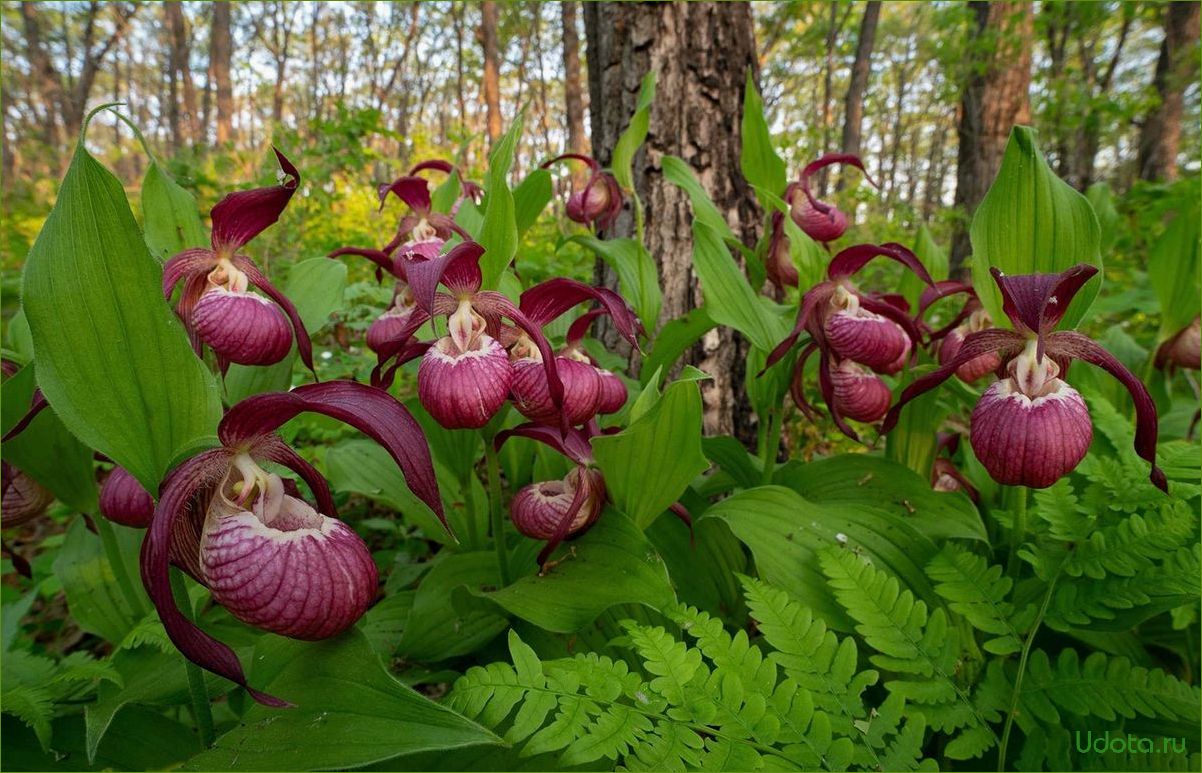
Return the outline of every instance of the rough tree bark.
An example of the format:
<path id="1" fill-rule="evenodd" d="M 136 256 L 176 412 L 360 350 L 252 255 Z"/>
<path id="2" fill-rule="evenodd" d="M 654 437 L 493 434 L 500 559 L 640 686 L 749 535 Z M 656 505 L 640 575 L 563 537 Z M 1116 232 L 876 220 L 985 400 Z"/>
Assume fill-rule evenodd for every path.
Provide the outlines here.
<path id="1" fill-rule="evenodd" d="M 561 10 L 566 122 L 568 137 L 567 151 L 584 155 L 588 153 L 588 141 L 584 125 L 584 107 L 577 26 L 577 4 L 571 0 L 565 0 L 559 4 Z M 587 181 L 588 171 L 581 165 L 574 165 L 572 172 L 572 191 L 579 190 Z"/>
<path id="2" fill-rule="evenodd" d="M 481 6 L 480 40 L 482 45 L 484 63 L 482 84 L 483 98 L 486 109 L 486 124 L 490 147 L 499 139 L 502 133 L 502 124 L 500 108 L 499 79 L 499 70 L 500 56 L 497 32 L 498 18 L 495 0 L 485 0 Z"/>
<path id="3" fill-rule="evenodd" d="M 860 28 L 856 52 L 851 72 L 851 77 L 845 98 L 844 119 L 842 138 L 842 152 L 859 155 L 861 148 L 861 136 L 863 116 L 863 98 L 870 72 L 871 56 L 875 41 L 876 30 L 879 19 L 881 2 L 873 0 L 867 3 Z M 841 175 L 837 187 L 843 189 L 845 182 L 845 176 Z"/>
<path id="4" fill-rule="evenodd" d="M 210 48 L 210 64 L 215 87 L 216 115 L 216 142 L 222 144 L 233 140 L 233 97 L 231 75 L 232 52 L 233 48 L 231 30 L 231 7 L 229 3 L 220 2 L 213 5 Z"/>
<path id="5" fill-rule="evenodd" d="M 986 2 L 976 0 L 969 4 L 974 14 L 971 55 L 984 66 L 971 68 L 962 91 L 958 130 L 959 141 L 955 205 L 967 218 L 958 224 L 953 236 L 950 269 L 953 276 L 957 273 L 971 250 L 968 234 L 967 220 L 984 196 L 997 173 L 1012 125 L 1029 122 L 1029 91 L 1031 72 L 1032 8 L 1029 2 Z"/>
<path id="6" fill-rule="evenodd" d="M 1170 2 L 1164 12 L 1164 24 L 1165 32 L 1154 76 L 1153 84 L 1159 97 L 1159 104 L 1145 120 L 1140 136 L 1138 155 L 1139 178 L 1146 180 L 1173 180 L 1176 176 L 1176 162 L 1180 141 L 1184 91 L 1188 85 L 1198 77 L 1198 58 L 1194 48 L 1199 39 L 1199 5 L 1195 2 Z"/>
<path id="7" fill-rule="evenodd" d="M 198 142 L 202 138 L 198 121 L 197 98 L 190 66 L 190 48 L 189 44 L 190 32 L 179 0 L 172 0 L 163 4 L 170 37 L 168 65 L 172 72 L 173 83 L 178 83 L 182 92 L 182 101 L 175 102 L 170 108 L 173 136 L 173 146 L 178 149 L 186 142 Z"/>
<path id="8" fill-rule="evenodd" d="M 678 156 L 689 164 L 731 227 L 747 243 L 755 243 L 760 219 L 753 198 L 739 169 L 740 129 L 744 81 L 748 67 L 756 67 L 754 25 L 748 2 L 638 3 L 609 2 L 584 4 L 586 30 L 593 147 L 602 164 L 608 164 L 616 141 L 634 110 L 641 80 L 649 70 L 657 73 L 657 95 L 651 109 L 649 135 L 633 163 L 635 186 L 646 210 L 646 246 L 657 261 L 664 295 L 660 325 L 700 305 L 704 296 L 692 269 L 692 211 L 686 195 L 663 178 L 661 159 L 668 154 Z M 685 358 L 714 377 L 703 384 L 706 432 L 733 432 L 744 438 L 755 433 L 743 399 L 743 358 L 747 347 L 728 328 L 708 334 Z M 633 219 L 628 207 L 614 226 L 612 236 L 632 236 Z M 598 278 L 613 283 L 599 263 Z"/>

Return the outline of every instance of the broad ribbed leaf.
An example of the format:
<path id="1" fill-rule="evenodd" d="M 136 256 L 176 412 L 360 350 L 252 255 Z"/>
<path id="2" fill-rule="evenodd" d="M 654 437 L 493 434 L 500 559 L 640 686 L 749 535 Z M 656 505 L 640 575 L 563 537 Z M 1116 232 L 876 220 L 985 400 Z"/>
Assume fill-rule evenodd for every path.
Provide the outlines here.
<path id="1" fill-rule="evenodd" d="M 1005 326 L 1009 323 L 1003 312 L 1001 296 L 988 271 L 993 266 L 1008 275 L 1040 273 L 1057 273 L 1082 262 L 1102 268 L 1098 221 L 1088 200 L 1054 174 L 1036 145 L 1034 131 L 1028 127 L 1017 126 L 1012 131 L 998 175 L 974 215 L 971 228 L 973 284 L 996 325 Z M 1085 315 L 1102 285 L 1100 270 L 1098 275 L 1085 286 L 1070 305 L 1062 321 L 1064 328 L 1076 326 Z"/>
<path id="2" fill-rule="evenodd" d="M 644 415 L 620 433 L 595 438 L 592 442 L 595 458 L 604 475 L 609 493 L 616 507 L 626 513 L 642 530 L 679 498 L 691 481 L 709 466 L 701 449 L 701 430 L 702 407 L 698 386 L 692 382 L 678 382 L 670 386 L 659 401 Z"/>
<path id="3" fill-rule="evenodd" d="M 513 191 L 515 210 L 515 220 L 519 236 L 523 234 L 534 224 L 553 196 L 552 177 L 550 171 L 543 169 L 534 169 Z"/>
<path id="4" fill-rule="evenodd" d="M 64 426 L 50 407 L 42 410 L 23 431 L 3 444 L 4 458 L 49 490 L 62 502 L 83 512 L 95 512 L 97 507 L 97 492 L 92 451 L 77 440 Z M 34 366 L 30 364 L 3 383 L 3 420 L 0 424 L 0 431 L 7 432 L 25 415 L 35 389 Z"/>
<path id="5" fill-rule="evenodd" d="M 483 288 L 493 288 L 516 253 L 519 235 L 514 194 L 508 186 L 508 176 L 513 163 L 517 143 L 523 129 L 524 117 L 524 111 L 517 116 L 511 127 L 497 142 L 491 153 L 486 181 L 486 196 L 484 213 L 478 241 L 485 251 L 480 264 L 483 275 Z"/>
<path id="6" fill-rule="evenodd" d="M 659 285 L 657 269 L 654 261 L 644 247 L 634 239 L 616 239 L 602 240 L 590 235 L 575 235 L 570 240 L 591 250 L 613 269 L 618 276 L 621 293 L 635 310 L 647 331 L 653 331 L 657 323 L 662 303 L 662 293 Z"/>
<path id="7" fill-rule="evenodd" d="M 656 84 L 655 72 L 651 70 L 645 75 L 642 81 L 635 111 L 627 127 L 616 142 L 611 160 L 612 173 L 622 188 L 629 191 L 634 189 L 632 165 L 635 154 L 644 141 L 648 132 L 650 117 L 650 106 L 654 99 Z"/>
<path id="8" fill-rule="evenodd" d="M 411 660 L 433 662 L 470 653 L 487 643 L 507 627 L 507 620 L 493 608 L 486 605 L 460 610 L 451 601 L 455 590 L 465 586 L 470 590 L 479 590 L 485 587 L 494 588 L 500 583 L 495 552 L 490 551 L 462 553 L 442 552 L 419 586 L 397 652 Z M 447 638 L 452 630 L 455 636 Z"/>
<path id="9" fill-rule="evenodd" d="M 924 224 L 919 226 L 916 236 L 913 250 L 932 278 L 937 281 L 948 279 L 949 262 L 947 254 L 934 240 L 928 227 Z M 928 286 L 913 272 L 903 270 L 898 286 L 898 290 L 910 304 L 911 313 L 917 312 L 921 294 Z"/>
<path id="10" fill-rule="evenodd" d="M 775 150 L 768 128 L 761 97 L 756 87 L 753 69 L 748 67 L 743 100 L 741 170 L 744 177 L 752 186 L 769 190 L 778 195 L 783 194 L 786 183 L 786 166 Z"/>
<path id="11" fill-rule="evenodd" d="M 693 258 L 694 268 L 700 280 L 708 315 L 717 323 L 730 326 L 746 336 L 756 347 L 764 351 L 772 351 L 785 335 L 786 327 L 782 314 L 783 308 L 753 291 L 717 232 L 697 219 L 693 224 Z"/>
<path id="12" fill-rule="evenodd" d="M 656 375 L 662 381 L 679 357 L 717 324 L 710 316 L 704 305 L 693 309 L 683 316 L 672 320 L 665 325 L 654 338 L 651 350 L 642 365 L 640 373 L 640 380 L 645 386 Z"/>
<path id="13" fill-rule="evenodd" d="M 130 584 L 143 608 L 133 609 L 118 583 L 104 551 L 100 537 L 88 530 L 82 517 L 77 517 L 70 525 L 61 549 L 54 561 L 54 575 L 61 581 L 71 616 L 83 630 L 113 642 L 120 642 L 151 607 L 139 581 L 138 555 L 144 531 L 112 524 L 118 550 L 124 563 L 123 570 L 131 580 Z"/>
<path id="14" fill-rule="evenodd" d="M 61 188 L 58 199 L 27 259 L 22 296 L 33 337 L 40 387 L 64 424 L 85 444 L 101 452 L 132 473 L 148 490 L 154 490 L 178 452 L 212 434 L 222 408 L 214 379 L 190 348 L 183 328 L 164 301 L 160 287 L 160 267 L 150 253 L 125 198 L 120 182 L 80 145 Z"/>
<path id="15" fill-rule="evenodd" d="M 144 237 L 151 254 L 164 261 L 189 248 L 201 248 L 209 246 L 209 236 L 202 222 L 197 202 L 190 192 L 181 187 L 157 162 L 152 160 L 143 179 L 141 194 L 141 202 L 144 224 Z"/>
<path id="16" fill-rule="evenodd" d="M 689 165 L 680 158 L 673 156 L 664 156 L 661 161 L 664 178 L 679 187 L 689 196 L 695 220 L 714 229 L 722 240 L 738 241 L 724 217 L 714 204 Z"/>
<path id="17" fill-rule="evenodd" d="M 665 565 L 645 537 L 631 521 L 620 513 L 611 510 L 603 513 L 595 526 L 581 538 L 560 548 L 557 556 L 571 551 L 570 556 L 543 575 L 527 575 L 508 586 L 491 592 L 477 592 L 479 596 L 491 600 L 505 610 L 546 630 L 561 633 L 575 632 L 593 623 L 600 614 L 616 604 L 638 603 L 662 610 L 676 601 Z"/>
<path id="18" fill-rule="evenodd" d="M 297 706 L 280 710 L 255 705 L 242 716 L 238 725 L 220 737 L 213 748 L 187 762 L 186 770 L 322 770 L 355 768 L 410 753 L 501 742 L 494 734 L 443 706 L 433 702 L 396 680 L 372 651 L 365 636 L 354 630 L 334 639 L 318 642 L 301 642 L 273 636 L 264 638 L 256 653 L 254 678 Z"/>
<path id="19" fill-rule="evenodd" d="M 1186 326 L 1199 314 L 1199 296 L 1202 291 L 1202 263 L 1199 252 L 1199 210 L 1196 200 L 1191 206 L 1183 207 L 1168 225 L 1159 239 L 1152 245 L 1148 259 L 1148 278 L 1160 302 L 1161 314 L 1160 340 L 1166 340 Z"/>

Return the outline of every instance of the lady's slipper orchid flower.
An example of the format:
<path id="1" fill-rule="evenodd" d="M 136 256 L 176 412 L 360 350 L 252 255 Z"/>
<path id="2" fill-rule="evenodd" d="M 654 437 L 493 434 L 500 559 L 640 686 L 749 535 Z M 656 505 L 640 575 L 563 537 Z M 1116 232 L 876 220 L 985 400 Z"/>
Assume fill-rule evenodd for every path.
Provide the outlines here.
<path id="1" fill-rule="evenodd" d="M 1189 370 L 1199 370 L 1202 366 L 1202 320 L 1196 316 L 1191 323 L 1161 345 L 1157 350 L 1155 362 L 1158 368 L 1179 368 Z"/>
<path id="2" fill-rule="evenodd" d="M 163 292 L 169 299 L 178 282 L 185 283 L 176 309 L 189 331 L 198 354 L 206 343 L 217 355 L 222 368 L 232 362 L 247 365 L 268 365 L 282 360 L 291 349 L 294 333 L 301 360 L 312 370 L 311 343 L 295 306 L 267 280 L 250 258 L 238 253 L 249 241 L 278 220 L 299 185 L 299 172 L 281 152 L 274 150 L 286 179 L 278 186 L 229 193 L 212 210 L 211 249 L 193 248 L 174 256 L 164 265 Z M 268 296 L 270 300 L 249 291 L 251 284 Z"/>
<path id="3" fill-rule="evenodd" d="M 0 501 L 0 528 L 10 528 L 25 524 L 43 514 L 54 500 L 54 495 L 31 477 L 7 461 L 0 461 L 0 475 L 2 486 L 2 501 Z"/>
<path id="4" fill-rule="evenodd" d="M 427 170 L 436 170 L 449 175 L 454 174 L 459 180 L 461 197 L 456 203 L 452 211 L 457 210 L 459 203 L 465 199 L 469 199 L 475 204 L 479 204 L 483 197 L 483 190 L 480 185 L 465 178 L 460 170 L 452 163 L 443 159 L 433 159 L 418 163 L 411 168 L 408 173 L 411 176 L 417 176 Z"/>
<path id="5" fill-rule="evenodd" d="M 803 350 L 795 367 L 791 391 L 799 408 L 811 418 L 816 414 L 804 397 L 801 381 L 805 361 L 816 351 L 820 356 L 819 375 L 821 393 L 834 422 L 845 435 L 858 440 L 858 435 L 844 421 L 845 417 L 869 422 L 879 420 L 888 408 L 889 388 L 868 370 L 889 374 L 900 371 L 921 339 L 918 329 L 898 298 L 862 293 L 851 281 L 851 277 L 873 258 L 888 257 L 900 263 L 928 284 L 934 284 L 924 266 L 910 250 L 899 244 L 888 243 L 881 245 L 857 245 L 843 250 L 833 258 L 828 268 L 828 279 L 810 289 L 802 299 L 794 329 L 769 355 L 766 367 L 770 367 L 784 357 L 804 331 L 809 333 L 810 342 Z"/>
<path id="6" fill-rule="evenodd" d="M 848 164 L 860 169 L 871 184 L 876 185 L 868 175 L 860 158 L 853 154 L 828 153 L 804 167 L 798 180 L 788 185 L 784 197 L 790 208 L 790 216 L 802 231 L 816 241 L 828 243 L 841 237 L 847 231 L 848 221 L 847 215 L 833 205 L 816 199 L 810 190 L 810 178 L 820 170 L 833 164 Z"/>
<path id="7" fill-rule="evenodd" d="M 551 400 L 557 411 L 562 406 L 563 389 L 551 348 L 540 328 L 502 293 L 481 290 L 482 276 L 478 262 L 484 251 L 478 243 L 467 241 L 432 259 L 406 257 L 406 273 L 416 306 L 398 335 L 379 351 L 379 362 L 372 381 L 387 385 L 399 364 L 419 356 L 423 358 L 418 373 L 418 394 L 423 405 L 441 425 L 450 429 L 483 427 L 498 412 L 508 396 L 514 373 L 505 347 L 522 333 L 541 356 Z M 449 333 L 429 344 L 413 342 L 411 337 L 430 318 L 446 316 Z M 451 293 L 438 292 L 441 282 Z M 517 328 L 504 324 L 506 318 Z"/>
<path id="8" fill-rule="evenodd" d="M 600 314 L 610 315 L 616 329 L 633 348 L 638 349 L 638 336 L 645 332 L 637 316 L 621 296 L 607 288 L 591 286 L 570 278 L 555 278 L 524 291 L 519 301 L 519 309 L 535 324 L 542 327 L 583 302 L 594 301 L 601 305 L 574 321 L 568 330 L 565 346 L 555 357 L 556 368 L 564 387 L 562 408 L 556 408 L 551 398 L 540 351 L 521 336 L 511 349 L 514 376 L 511 391 L 514 404 L 520 413 L 535 422 L 558 425 L 562 417 L 571 427 L 583 424 L 598 414 L 616 412 L 626 403 L 626 387 L 618 376 L 597 366 L 581 346 L 589 327 Z"/>
<path id="9" fill-rule="evenodd" d="M 770 238 L 764 263 L 767 277 L 778 290 L 783 290 L 784 286 L 798 287 L 799 282 L 799 273 L 792 259 L 789 240 L 784 227 L 784 213 L 780 211 L 774 211 L 770 219 Z"/>
<path id="10" fill-rule="evenodd" d="M 929 341 L 938 342 L 938 361 L 944 365 L 956 356 L 967 336 L 973 333 L 993 328 L 991 317 L 981 304 L 972 286 L 962 282 L 946 280 L 925 289 L 920 300 L 919 321 L 930 306 L 937 300 L 956 294 L 965 294 L 969 296 L 959 313 L 944 327 L 929 334 Z M 956 376 L 966 383 L 972 383 L 1001 368 L 1001 360 L 995 351 L 980 356 L 957 369 Z"/>
<path id="11" fill-rule="evenodd" d="M 605 230 L 611 226 L 622 208 L 623 198 L 621 189 L 615 177 L 610 173 L 604 171 L 596 160 L 588 156 L 572 153 L 567 153 L 543 163 L 540 167 L 545 169 L 558 162 L 568 160 L 576 160 L 584 163 L 589 167 L 591 174 L 582 189 L 571 194 L 566 204 L 566 214 L 572 221 L 593 227 L 596 231 Z"/>
<path id="12" fill-rule="evenodd" d="M 907 386 L 883 423 L 886 433 L 896 424 L 901 408 L 911 400 L 942 383 L 964 365 L 985 354 L 997 353 L 1008 375 L 993 383 L 980 398 L 971 417 L 970 441 L 974 452 L 994 480 L 1002 484 L 1046 488 L 1073 470 L 1085 456 L 1092 439 L 1092 424 L 1086 404 L 1078 392 L 1061 378 L 1075 358 L 1105 369 L 1127 389 L 1134 401 L 1137 425 L 1134 444 L 1138 454 L 1151 463 L 1151 481 L 1167 492 L 1165 474 L 1155 465 L 1158 414 L 1146 388 L 1121 362 L 1087 336 L 1074 331 L 1054 331 L 1076 293 L 1098 270 L 1092 266 L 1080 263 L 1062 273 L 1006 276 L 996 269 L 990 269 L 1003 297 L 1003 308 L 1015 330 L 986 329 L 966 336 L 957 354 L 937 370 L 919 378 Z"/>
<path id="13" fill-rule="evenodd" d="M 126 526 L 141 528 L 148 527 L 154 515 L 155 505 L 153 497 L 133 476 L 120 466 L 115 466 L 109 474 L 101 487 L 99 497 L 99 508 L 101 515 L 113 522 Z"/>
<path id="14" fill-rule="evenodd" d="M 201 453 L 180 465 L 166 477 L 141 555 L 142 578 L 170 638 L 186 657 L 211 671 L 246 687 L 242 667 L 231 649 L 197 627 L 176 607 L 169 584 L 169 564 L 174 564 L 210 589 L 214 599 L 241 621 L 281 635 L 303 639 L 326 638 L 345 630 L 361 616 L 376 594 L 377 572 L 367 547 L 354 531 L 336 519 L 336 509 L 324 477 L 274 433 L 280 426 L 303 412 L 321 413 L 355 427 L 384 447 L 397 463 L 410 489 L 445 522 L 429 449 L 419 424 L 399 402 L 381 390 L 345 380 L 301 386 L 291 392 L 262 394 L 244 400 L 229 410 L 217 429 L 222 447 Z M 300 499 L 297 488 L 259 465 L 266 460 L 294 471 L 315 496 L 316 509 Z M 285 705 L 281 700 L 248 688 L 255 699 L 268 705 Z"/>

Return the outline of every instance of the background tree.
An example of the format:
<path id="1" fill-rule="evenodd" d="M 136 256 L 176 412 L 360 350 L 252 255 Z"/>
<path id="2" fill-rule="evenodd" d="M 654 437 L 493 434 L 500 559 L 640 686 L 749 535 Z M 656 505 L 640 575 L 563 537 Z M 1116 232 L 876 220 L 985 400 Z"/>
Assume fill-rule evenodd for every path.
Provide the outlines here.
<path id="1" fill-rule="evenodd" d="M 1164 34 L 1153 82 L 1158 100 L 1157 105 L 1145 120 L 1139 143 L 1138 167 L 1141 178 L 1146 180 L 1173 179 L 1176 175 L 1176 163 L 1179 150 L 1184 99 L 1184 92 L 1188 85 L 1197 83 L 1199 70 L 1196 46 L 1199 40 L 1199 4 L 1192 2 L 1170 2 L 1163 10 Z"/>
<path id="2" fill-rule="evenodd" d="M 859 155 L 861 151 L 861 136 L 863 113 L 863 94 L 868 82 L 868 78 L 881 4 L 878 0 L 871 0 L 866 5 L 860 25 L 855 57 L 851 69 L 851 78 L 845 95 L 844 120 L 841 148 L 843 153 Z M 843 188 L 844 180 L 840 177 L 839 187 Z"/>
<path id="3" fill-rule="evenodd" d="M 692 212 L 686 195 L 663 177 L 661 160 L 665 154 L 679 156 L 693 168 L 701 182 L 737 234 L 754 244 L 758 219 L 748 187 L 739 170 L 740 121 L 745 73 L 756 65 L 754 25 L 749 3 L 702 2 L 681 4 L 603 3 L 585 5 L 593 149 L 603 163 L 608 163 L 618 137 L 634 111 L 639 85 L 646 71 L 656 72 L 658 93 L 652 107 L 648 140 L 634 160 L 634 185 L 646 211 L 646 245 L 657 261 L 664 295 L 661 322 L 677 317 L 701 303 L 703 293 L 692 270 Z M 713 376 L 703 387 L 706 428 L 729 432 L 736 426 L 735 397 L 742 383 L 739 349 L 730 331 L 708 335 L 686 359 Z M 628 210 L 613 228 L 618 235 L 633 235 L 633 220 Z"/>

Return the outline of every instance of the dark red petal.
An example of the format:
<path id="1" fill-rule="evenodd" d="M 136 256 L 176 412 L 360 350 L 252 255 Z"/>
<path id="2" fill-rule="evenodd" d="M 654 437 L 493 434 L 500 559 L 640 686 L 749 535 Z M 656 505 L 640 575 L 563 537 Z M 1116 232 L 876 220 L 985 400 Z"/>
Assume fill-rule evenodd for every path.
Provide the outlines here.
<path id="1" fill-rule="evenodd" d="M 427 222 L 434 226 L 444 240 L 448 240 L 452 233 L 457 234 L 465 243 L 473 240 L 472 236 L 454 221 L 450 216 L 437 212 L 432 212 L 427 215 Z"/>
<path id="2" fill-rule="evenodd" d="M 557 408 L 561 408 L 563 401 L 563 386 L 557 370 L 553 351 L 541 330 L 541 326 L 534 323 L 505 296 L 498 292 L 488 291 L 477 293 L 473 299 L 473 306 L 478 308 L 481 314 L 486 317 L 493 315 L 506 317 L 525 332 L 535 344 L 541 355 L 548 382 L 548 388 L 552 401 Z"/>
<path id="3" fill-rule="evenodd" d="M 800 176 L 801 182 L 808 192 L 808 179 L 818 171 L 833 164 L 846 164 L 858 168 L 864 175 L 868 182 L 875 187 L 879 187 L 872 179 L 867 172 L 862 161 L 857 155 L 841 153 L 827 153 L 804 167 Z"/>
<path id="4" fill-rule="evenodd" d="M 1052 331 L 1062 318 L 1073 298 L 1085 283 L 1097 273 L 1098 269 L 1090 264 L 1078 264 L 1059 274 L 1035 274 L 1006 276 L 996 267 L 989 269 L 1003 296 L 1003 309 L 1017 329 L 1022 329 L 1042 335 Z"/>
<path id="5" fill-rule="evenodd" d="M 942 280 L 936 282 L 933 286 L 929 286 L 923 289 L 919 302 L 918 316 L 921 317 L 932 304 L 941 299 L 957 294 L 963 293 L 975 296 L 975 291 L 970 283 L 954 280 Z"/>
<path id="6" fill-rule="evenodd" d="M 371 372 L 371 385 L 383 389 L 390 388 L 395 377 L 395 372 L 402 366 L 408 362 L 423 357 L 434 342 L 407 342 L 393 355 L 396 359 L 388 366 L 383 362 L 378 362 Z"/>
<path id="7" fill-rule="evenodd" d="M 275 707 L 289 706 L 287 702 L 250 688 L 240 663 L 233 650 L 199 628 L 177 608 L 170 586 L 170 557 L 172 540 L 176 525 L 185 514 L 194 495 L 202 490 L 218 483 L 228 467 L 231 452 L 225 449 L 216 449 L 201 454 L 183 463 L 168 476 L 161 488 L 160 499 L 142 547 L 141 558 L 142 580 L 170 639 L 185 657 L 204 668 L 244 687 L 258 702 Z"/>
<path id="8" fill-rule="evenodd" d="M 182 279 L 194 274 L 206 274 L 216 265 L 217 257 L 213 250 L 201 248 L 190 248 L 174 256 L 165 263 L 163 268 L 162 287 L 164 298 L 169 300 L 177 283 Z"/>
<path id="9" fill-rule="evenodd" d="M 607 288 L 593 286 L 573 279 L 560 277 L 545 281 L 523 292 L 519 300 L 519 308 L 533 322 L 542 327 L 581 303 L 591 300 L 599 302 L 610 315 L 618 332 L 634 347 L 638 348 L 637 338 L 643 327 L 635 313 L 621 296 Z"/>
<path id="10" fill-rule="evenodd" d="M 220 253 L 233 253 L 277 221 L 298 187 L 300 179 L 299 171 L 278 149 L 272 148 L 286 177 L 281 185 L 236 192 L 227 195 L 211 210 L 212 230 L 211 241 L 213 249 Z"/>
<path id="11" fill-rule="evenodd" d="M 404 280 L 404 276 L 398 275 L 397 267 L 386 251 L 369 248 L 343 247 L 328 253 L 327 258 L 336 258 L 346 255 L 352 255 L 366 258 L 376 265 L 378 269 L 385 271 Z M 376 280 L 379 281 L 379 275 Z"/>
<path id="12" fill-rule="evenodd" d="M 811 343 L 802 350 L 795 365 L 790 383 L 790 393 L 796 405 L 810 421 L 816 421 L 820 418 L 820 414 L 808 400 L 804 393 L 804 364 L 814 352 L 818 350 L 817 344 Z"/>
<path id="13" fill-rule="evenodd" d="M 847 424 L 842 415 L 835 397 L 835 391 L 831 371 L 832 364 L 828 350 L 820 346 L 819 377 L 820 390 L 829 413 L 837 428 L 846 436 L 855 441 L 860 442 L 859 434 Z"/>
<path id="14" fill-rule="evenodd" d="M 261 394 L 247 398 L 230 409 L 219 425 L 218 436 L 226 447 L 237 447 L 258 441 L 301 413 L 314 412 L 329 416 L 359 430 L 385 448 L 398 464 L 411 491 L 426 503 L 451 533 L 445 519 L 428 445 L 420 426 L 404 406 L 384 390 L 350 381 L 340 380 L 301 386 L 289 392 Z"/>
<path id="15" fill-rule="evenodd" d="M 921 342 L 921 335 L 914 321 L 907 312 L 901 310 L 894 304 L 876 297 L 862 295 L 858 295 L 861 307 L 866 310 L 880 315 L 892 321 L 901 327 L 911 340 L 914 347 L 918 347 Z"/>
<path id="16" fill-rule="evenodd" d="M 814 286 L 803 297 L 794 327 L 787 337 L 774 348 L 767 358 L 764 370 L 770 367 L 783 358 L 796 342 L 802 331 L 807 329 L 810 323 L 815 317 L 815 313 L 820 304 L 828 300 L 832 291 L 832 286 L 825 282 Z M 816 325 L 810 332 L 816 337 L 821 335 L 820 326 Z"/>
<path id="17" fill-rule="evenodd" d="M 578 464 L 587 465 L 592 463 L 592 449 L 587 435 L 582 429 L 570 428 L 566 434 L 557 428 L 535 423 L 525 423 L 498 433 L 494 441 L 494 447 L 499 449 L 509 437 L 523 437 L 542 442 Z"/>
<path id="18" fill-rule="evenodd" d="M 1143 383 L 1116 358 L 1094 341 L 1083 334 L 1073 331 L 1062 331 L 1049 334 L 1046 339 L 1046 348 L 1051 357 L 1069 357 L 1085 361 L 1104 369 L 1119 381 L 1131 395 L 1135 407 L 1137 424 L 1134 445 L 1138 454 L 1152 465 L 1150 478 L 1156 486 L 1167 492 L 1167 482 L 1164 474 L 1156 465 L 1155 460 L 1158 431 L 1158 418 L 1155 404 Z"/>
<path id="19" fill-rule="evenodd" d="M 565 336 L 565 342 L 568 346 L 573 347 L 578 346 L 581 341 L 586 337 L 593 322 L 598 318 L 608 312 L 604 309 L 600 308 L 595 308 L 586 312 L 572 322 Z"/>
<path id="20" fill-rule="evenodd" d="M 851 246 L 838 253 L 832 260 L 828 268 L 828 277 L 832 280 L 844 279 L 859 271 L 871 260 L 877 257 L 887 257 L 900 263 L 910 270 L 929 286 L 935 284 L 918 257 L 909 249 L 899 243 L 886 243 L 881 245 L 865 244 Z"/>
<path id="21" fill-rule="evenodd" d="M 917 378 L 905 388 L 897 401 L 886 416 L 882 426 L 882 432 L 886 433 L 892 430 L 898 420 L 902 407 L 911 400 L 941 384 L 953 375 L 958 368 L 979 356 L 993 352 L 998 352 L 1004 360 L 1024 347 L 1027 339 L 1021 334 L 1014 331 L 998 329 L 989 329 L 969 334 L 964 340 L 956 355 L 936 370 Z"/>
<path id="22" fill-rule="evenodd" d="M 545 169 L 558 162 L 565 160 L 577 160 L 585 163 L 595 172 L 600 169 L 600 164 L 594 159 L 585 155 L 573 153 L 566 153 L 542 163 L 539 167 Z"/>
<path id="23" fill-rule="evenodd" d="M 431 207 L 431 200 L 428 183 L 424 178 L 408 175 L 395 180 L 390 184 L 380 187 L 379 192 L 380 206 L 382 210 L 388 194 L 393 193 L 404 202 L 415 212 L 423 215 L 428 213 Z"/>
<path id="24" fill-rule="evenodd" d="M 427 170 L 434 170 L 449 174 L 454 170 L 454 166 L 450 162 L 443 159 L 433 159 L 418 163 L 411 168 L 408 173 L 409 176 L 416 176 L 421 172 Z"/>
<path id="25" fill-rule="evenodd" d="M 9 431 L 0 438 L 0 442 L 7 442 L 24 431 L 48 404 L 43 394 L 40 389 L 35 389 L 31 399 L 30 406 L 28 410 Z"/>
<path id="26" fill-rule="evenodd" d="M 272 285 L 249 258 L 236 254 L 230 261 L 240 270 L 244 272 L 251 283 L 278 304 L 287 316 L 293 328 L 298 352 L 303 364 L 316 376 L 312 358 L 312 344 L 298 311 L 290 299 Z"/>
<path id="27" fill-rule="evenodd" d="M 337 509 L 327 482 L 320 472 L 276 435 L 270 435 L 254 447 L 255 455 L 281 465 L 296 473 L 306 484 L 315 498 L 319 512 L 330 517 L 338 517 Z"/>
<path id="28" fill-rule="evenodd" d="M 623 196 L 621 188 L 615 177 L 608 173 L 600 173 L 600 178 L 607 189 L 608 194 L 606 208 L 594 221 L 595 229 L 601 231 L 609 229 L 616 220 L 621 211 L 623 202 Z"/>
<path id="29" fill-rule="evenodd" d="M 434 301 L 438 285 L 444 283 L 457 294 L 470 294 L 478 291 L 482 280 L 478 259 L 484 254 L 484 247 L 473 241 L 463 241 L 445 254 L 430 260 L 407 260 L 406 271 L 412 292 L 418 305 L 429 313 L 433 312 Z"/>

